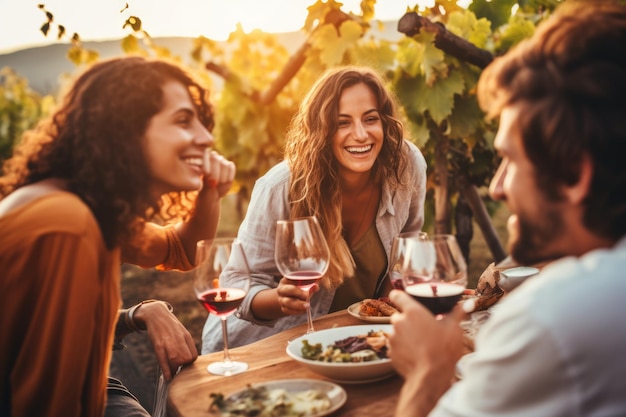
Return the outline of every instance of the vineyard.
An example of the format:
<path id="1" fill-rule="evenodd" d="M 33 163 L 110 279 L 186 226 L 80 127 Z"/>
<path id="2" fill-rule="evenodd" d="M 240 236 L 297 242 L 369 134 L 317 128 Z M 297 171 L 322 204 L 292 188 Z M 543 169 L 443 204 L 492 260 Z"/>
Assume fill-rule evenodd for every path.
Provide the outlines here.
<path id="1" fill-rule="evenodd" d="M 211 88 L 216 86 L 215 77 L 219 78 L 220 89 L 213 88 L 216 111 L 215 136 L 218 150 L 237 164 L 237 187 L 243 203 L 257 178 L 282 158 L 284 132 L 301 98 L 323 71 L 334 66 L 352 64 L 373 67 L 387 78 L 390 89 L 396 93 L 403 110 L 408 139 L 420 147 L 428 162 L 427 231 L 456 234 L 467 255 L 473 235 L 473 223 L 478 224 L 494 260 L 502 260 L 506 255 L 491 220 L 497 206 L 485 197 L 485 189 L 498 164 L 492 146 L 496 124 L 485 120 L 476 100 L 475 87 L 481 71 L 493 58 L 532 33 L 537 23 L 556 6 L 558 0 L 497 1 L 476 0 L 467 8 L 458 7 L 455 0 L 440 0 L 431 8 L 410 7 L 398 11 L 398 31 L 402 34 L 397 41 L 384 40 L 371 35 L 373 25 L 382 25 L 375 17 L 376 0 L 362 0 L 360 15 L 341 11 L 342 4 L 333 0 L 318 0 L 308 7 L 308 18 L 303 22 L 304 42 L 295 52 L 289 52 L 278 40 L 276 35 L 255 30 L 246 34 L 240 27 L 231 34 L 225 46 L 202 36 L 194 39 L 190 68 Z M 29 90 L 27 82 L 6 67 L 0 75 L 0 159 L 9 156 L 13 144 L 24 130 L 32 126 L 55 103 L 51 96 L 41 97 Z M 152 39 L 139 16 L 134 16 L 128 8 L 123 23 L 129 34 L 119 41 L 126 54 L 167 57 L 183 61 Z M 72 40 L 66 56 L 79 68 L 99 60 L 99 54 L 82 46 L 79 33 L 70 34 L 62 24 L 55 23 L 53 13 L 40 4 L 43 14 L 42 34 Z"/>

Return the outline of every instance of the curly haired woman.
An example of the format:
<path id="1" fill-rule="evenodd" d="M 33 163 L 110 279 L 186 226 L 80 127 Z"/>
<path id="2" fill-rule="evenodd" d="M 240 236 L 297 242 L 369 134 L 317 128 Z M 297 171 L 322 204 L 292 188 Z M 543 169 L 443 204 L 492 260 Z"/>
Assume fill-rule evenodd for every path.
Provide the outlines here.
<path id="1" fill-rule="evenodd" d="M 0 364 L 0 415 L 23 416 L 98 416 L 104 413 L 108 370 L 120 302 L 120 262 L 190 270 L 197 240 L 215 235 L 219 214 L 219 201 L 233 183 L 234 165 L 209 149 L 214 141 L 209 131 L 214 120 L 206 91 L 179 67 L 166 62 L 135 57 L 113 59 L 92 65 L 71 86 L 56 112 L 23 137 L 12 158 L 4 162 L 4 176 L 0 178 L 0 308 L 2 318 Z M 172 360 L 164 373 L 198 356 L 191 339 L 164 355 Z M 171 225 L 163 226 L 147 222 L 155 217 Z"/>
<path id="2" fill-rule="evenodd" d="M 229 318 L 229 346 L 244 345 L 305 322 L 306 293 L 281 276 L 274 262 L 274 245 L 276 220 L 313 215 L 317 217 L 329 245 L 332 258 L 327 274 L 312 291 L 311 308 L 313 317 L 344 309 L 354 302 L 386 294 L 390 288 L 389 281 L 384 279 L 392 240 L 397 233 L 422 230 L 426 187 L 426 162 L 416 146 L 405 140 L 394 97 L 387 91 L 382 78 L 370 69 L 350 66 L 328 71 L 312 88 L 301 104 L 291 124 L 286 139 L 285 160 L 274 167 L 258 180 L 253 190 L 247 214 L 239 230 L 238 237 L 243 242 L 253 279 L 250 291 L 236 315 Z M 209 316 L 203 332 L 203 353 L 221 350 L 219 319 Z"/>

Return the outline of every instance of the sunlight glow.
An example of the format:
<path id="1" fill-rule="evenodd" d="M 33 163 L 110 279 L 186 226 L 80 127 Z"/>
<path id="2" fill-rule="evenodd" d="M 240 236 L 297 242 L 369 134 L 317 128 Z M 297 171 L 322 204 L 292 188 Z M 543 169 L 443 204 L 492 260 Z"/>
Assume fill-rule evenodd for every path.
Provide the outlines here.
<path id="1" fill-rule="evenodd" d="M 68 37 L 77 32 L 83 40 L 119 39 L 128 34 L 130 30 L 122 28 L 124 21 L 133 15 L 141 18 L 145 30 L 152 36 L 179 36 L 194 37 L 202 35 L 215 40 L 225 40 L 239 22 L 247 33 L 257 28 L 267 32 L 287 32 L 301 30 L 308 12 L 306 8 L 314 4 L 315 0 L 109 0 L 0 0 L 0 53 L 31 46 L 48 44 L 57 42 L 56 35 L 57 28 L 53 27 L 51 33 L 46 37 L 38 30 L 46 20 L 44 13 L 36 6 L 41 3 L 54 15 L 54 23 L 65 25 Z M 400 19 L 408 6 L 432 7 L 434 0 L 378 0 L 375 7 L 376 19 L 384 21 Z M 344 11 L 360 13 L 360 0 L 341 0 Z"/>

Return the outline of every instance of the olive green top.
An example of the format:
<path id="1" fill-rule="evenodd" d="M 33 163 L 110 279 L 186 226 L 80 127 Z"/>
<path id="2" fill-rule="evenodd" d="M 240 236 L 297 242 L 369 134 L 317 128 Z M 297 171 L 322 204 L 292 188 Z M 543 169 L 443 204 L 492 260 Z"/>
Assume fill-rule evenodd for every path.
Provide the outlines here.
<path id="1" fill-rule="evenodd" d="M 329 312 L 334 312 L 347 308 L 352 304 L 367 298 L 374 298 L 377 285 L 380 279 L 384 277 L 387 267 L 387 259 L 385 251 L 376 229 L 375 221 L 373 222 L 365 233 L 350 250 L 356 265 L 355 276 L 345 279 L 344 283 L 337 289 Z M 382 293 L 386 294 L 389 290 L 388 288 Z"/>

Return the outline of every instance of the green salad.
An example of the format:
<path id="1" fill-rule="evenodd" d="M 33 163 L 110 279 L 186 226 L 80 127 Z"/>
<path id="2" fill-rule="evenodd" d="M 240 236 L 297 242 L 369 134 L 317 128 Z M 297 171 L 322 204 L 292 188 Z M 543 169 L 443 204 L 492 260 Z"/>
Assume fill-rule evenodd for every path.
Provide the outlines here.
<path id="1" fill-rule="evenodd" d="M 211 411 L 219 411 L 223 417 L 303 417 L 315 415 L 331 408 L 331 401 L 326 393 L 312 389 L 302 391 L 290 392 L 281 388 L 269 389 L 263 386 L 253 387 L 249 385 L 246 389 L 235 395 L 226 398 L 221 394 L 212 393 L 213 402 L 211 406 Z"/>
<path id="2" fill-rule="evenodd" d="M 387 336 L 385 332 L 381 330 L 376 331 L 371 330 L 366 334 L 349 337 L 335 342 L 327 347 L 323 347 L 321 343 L 310 344 L 305 338 L 302 342 L 302 346 L 301 353 L 303 358 L 316 361 L 329 362 L 365 362 L 378 360 L 387 358 Z"/>

